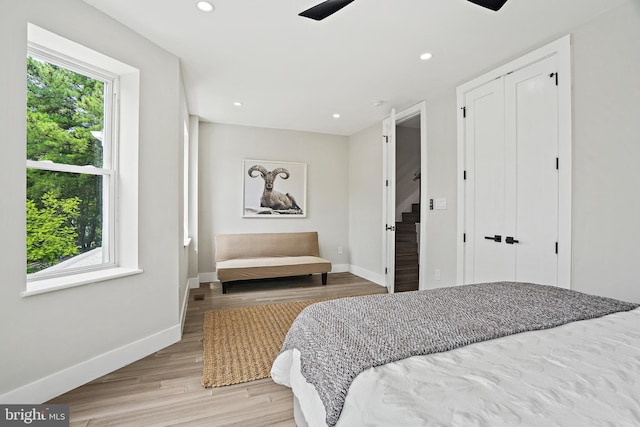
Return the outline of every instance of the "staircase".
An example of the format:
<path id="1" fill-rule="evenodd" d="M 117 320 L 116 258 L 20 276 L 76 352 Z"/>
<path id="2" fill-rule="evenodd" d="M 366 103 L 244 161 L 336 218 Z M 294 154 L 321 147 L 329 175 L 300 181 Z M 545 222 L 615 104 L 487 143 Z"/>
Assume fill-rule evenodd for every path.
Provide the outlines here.
<path id="1" fill-rule="evenodd" d="M 396 246 L 395 257 L 395 292 L 401 292 L 418 290 L 419 278 L 419 262 L 416 223 L 420 221 L 420 204 L 412 204 L 412 208 L 411 212 L 402 212 L 402 222 L 396 222 L 395 242 Z"/>

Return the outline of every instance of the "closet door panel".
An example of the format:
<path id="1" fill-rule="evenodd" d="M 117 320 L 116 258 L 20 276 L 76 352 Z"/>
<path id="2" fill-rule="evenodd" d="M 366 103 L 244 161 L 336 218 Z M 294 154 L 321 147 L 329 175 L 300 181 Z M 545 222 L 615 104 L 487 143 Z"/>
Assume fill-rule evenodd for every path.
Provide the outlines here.
<path id="1" fill-rule="evenodd" d="M 505 76 L 505 130 L 507 157 L 505 172 L 507 177 L 505 189 L 505 203 L 507 207 L 505 234 L 518 242 L 509 246 L 515 257 L 515 280 L 552 285 L 556 285 L 558 268 L 555 247 L 558 237 L 558 173 L 555 160 L 558 156 L 558 93 L 555 76 L 557 68 L 557 58 L 553 56 Z"/>
<path id="2" fill-rule="evenodd" d="M 466 146 L 466 163 L 467 179 L 465 183 L 465 217 L 467 237 L 465 249 L 465 283 L 476 283 L 503 280 L 514 275 L 513 260 L 509 259 L 508 248 L 504 246 L 503 234 L 505 227 L 505 150 L 504 127 L 504 92 L 502 78 L 490 82 L 465 94 L 466 116 L 465 122 Z M 486 239 L 501 234 L 501 242 Z"/>

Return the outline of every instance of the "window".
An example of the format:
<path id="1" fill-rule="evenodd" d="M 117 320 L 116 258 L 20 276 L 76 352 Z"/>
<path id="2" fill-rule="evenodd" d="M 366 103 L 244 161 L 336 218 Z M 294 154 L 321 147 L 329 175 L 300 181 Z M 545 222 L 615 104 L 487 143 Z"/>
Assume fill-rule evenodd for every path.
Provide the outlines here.
<path id="1" fill-rule="evenodd" d="M 33 277 L 66 274 L 73 271 L 113 264 L 113 207 L 115 198 L 115 170 L 112 152 L 114 145 L 112 127 L 112 107 L 116 77 L 102 73 L 85 64 L 69 61 L 41 48 L 30 47 L 27 62 L 27 273 Z"/>
<path id="2" fill-rule="evenodd" d="M 26 296 L 142 273 L 138 266 L 138 147 L 140 70 L 29 23 L 28 25 L 26 144 L 27 242 L 26 291 L 21 294 Z"/>
<path id="3" fill-rule="evenodd" d="M 185 247 L 190 244 L 189 229 L 189 180 L 190 170 L 189 165 L 190 161 L 189 138 L 189 132 L 187 122 L 184 122 L 183 131 L 183 238 Z"/>

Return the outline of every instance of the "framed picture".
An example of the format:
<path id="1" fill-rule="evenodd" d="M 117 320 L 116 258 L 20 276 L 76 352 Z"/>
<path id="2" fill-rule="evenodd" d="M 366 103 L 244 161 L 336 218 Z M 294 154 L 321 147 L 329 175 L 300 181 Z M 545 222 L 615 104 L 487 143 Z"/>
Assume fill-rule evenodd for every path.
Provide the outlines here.
<path id="1" fill-rule="evenodd" d="M 243 160 L 243 217 L 278 218 L 306 217 L 306 181 L 307 167 L 306 163 L 297 163 L 276 161 L 254 160 Z"/>

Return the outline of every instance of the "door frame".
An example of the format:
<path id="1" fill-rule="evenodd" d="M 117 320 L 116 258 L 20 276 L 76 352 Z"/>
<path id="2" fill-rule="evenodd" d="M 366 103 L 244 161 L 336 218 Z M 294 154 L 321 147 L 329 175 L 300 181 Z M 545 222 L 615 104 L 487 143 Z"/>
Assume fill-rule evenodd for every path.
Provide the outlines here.
<path id="1" fill-rule="evenodd" d="M 567 288 L 571 287 L 571 258 L 572 250 L 571 246 L 572 170 L 572 89 L 571 52 L 571 36 L 567 35 L 563 37 L 457 87 L 457 105 L 458 109 L 457 124 L 457 164 L 458 168 L 457 189 L 457 261 L 456 284 L 460 285 L 464 283 L 464 273 L 465 193 L 465 150 L 464 103 L 465 93 L 490 81 L 527 66 L 535 62 L 553 55 L 557 55 L 558 61 L 558 78 L 560 83 L 558 87 L 558 107 L 559 181 L 558 254 L 558 286 Z"/>
<path id="2" fill-rule="evenodd" d="M 398 122 L 420 115 L 420 158 L 421 177 L 427 177 L 427 132 L 426 101 L 422 101 L 397 113 L 393 108 L 390 116 L 382 121 L 382 127 L 383 136 L 382 143 L 383 174 L 382 181 L 383 202 L 382 225 L 382 260 L 384 283 L 390 293 L 394 293 L 395 231 L 391 232 L 385 229 L 388 224 L 395 226 L 395 175 L 395 166 L 396 134 L 395 129 Z M 427 199 L 427 180 L 422 178 L 420 188 L 420 201 L 421 205 L 420 214 L 419 271 L 419 290 L 424 289 L 426 283 L 425 274 L 427 241 L 426 243 L 427 211 L 424 205 Z M 383 268 L 387 268 L 386 274 Z"/>

